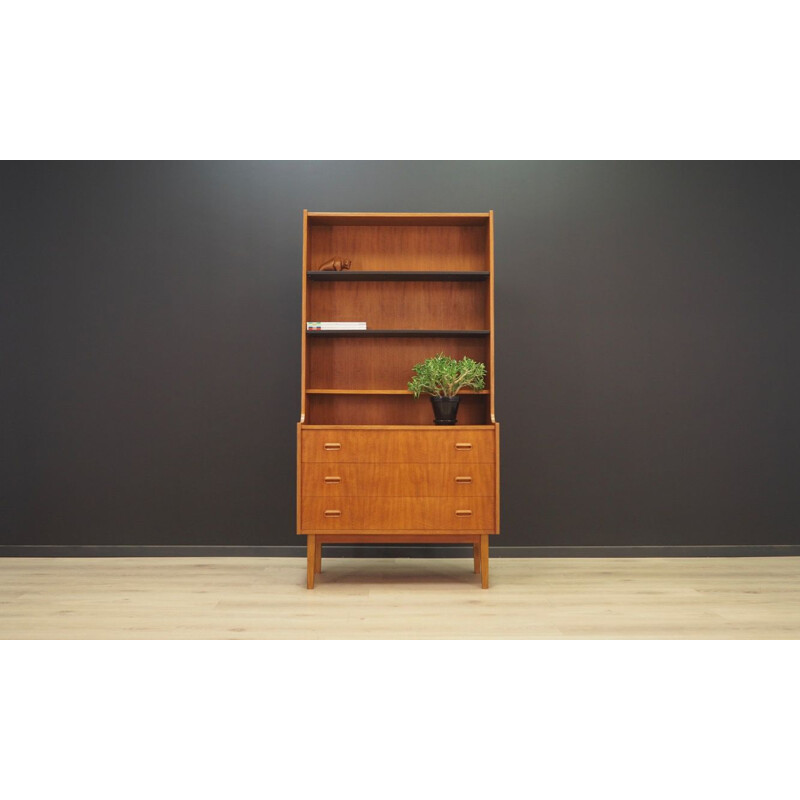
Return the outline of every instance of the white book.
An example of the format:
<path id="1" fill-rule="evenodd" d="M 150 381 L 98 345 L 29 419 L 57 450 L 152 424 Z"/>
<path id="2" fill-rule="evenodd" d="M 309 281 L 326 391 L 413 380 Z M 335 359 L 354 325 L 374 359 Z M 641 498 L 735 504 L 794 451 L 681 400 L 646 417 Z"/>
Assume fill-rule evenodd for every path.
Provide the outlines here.
<path id="1" fill-rule="evenodd" d="M 326 330 L 366 330 L 367 326 L 366 322 L 307 322 L 307 328 L 311 329 Z"/>

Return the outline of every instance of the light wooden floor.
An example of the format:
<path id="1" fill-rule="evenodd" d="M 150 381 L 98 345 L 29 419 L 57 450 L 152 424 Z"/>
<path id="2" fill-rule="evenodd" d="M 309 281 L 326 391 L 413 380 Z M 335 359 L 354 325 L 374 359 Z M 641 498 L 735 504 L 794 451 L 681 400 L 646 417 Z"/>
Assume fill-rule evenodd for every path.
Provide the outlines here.
<path id="1" fill-rule="evenodd" d="M 800 639 L 800 557 L 768 558 L 620 559 L 492 559 L 489 591 L 480 590 L 471 559 L 325 559 L 314 591 L 306 590 L 305 558 L 202 558 L 0 559 L 0 639 L 187 639 L 230 638 L 300 639 L 312 638 L 359 639 L 534 639 L 587 638 L 730 639 Z"/>

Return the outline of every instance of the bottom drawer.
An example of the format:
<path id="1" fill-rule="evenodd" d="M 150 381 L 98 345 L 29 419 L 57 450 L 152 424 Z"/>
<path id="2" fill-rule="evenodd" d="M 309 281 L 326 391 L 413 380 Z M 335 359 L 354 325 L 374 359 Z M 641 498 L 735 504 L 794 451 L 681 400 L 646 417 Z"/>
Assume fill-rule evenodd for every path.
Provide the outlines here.
<path id="1" fill-rule="evenodd" d="M 419 498 L 396 497 L 346 498 L 304 497 L 302 501 L 302 526 L 304 531 L 350 531 L 363 530 L 376 531 L 425 530 L 436 531 L 459 530 L 494 530 L 494 497 L 446 498 L 425 497 Z"/>

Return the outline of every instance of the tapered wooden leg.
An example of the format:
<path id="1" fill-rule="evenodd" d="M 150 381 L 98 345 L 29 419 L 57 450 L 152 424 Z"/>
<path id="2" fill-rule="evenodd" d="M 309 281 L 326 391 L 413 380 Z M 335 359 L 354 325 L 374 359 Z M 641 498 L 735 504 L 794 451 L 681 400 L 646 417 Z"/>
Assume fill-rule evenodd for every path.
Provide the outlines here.
<path id="1" fill-rule="evenodd" d="M 316 546 L 315 559 L 315 572 L 319 575 L 322 571 L 321 565 L 322 561 L 322 541 L 317 540 Z"/>
<path id="2" fill-rule="evenodd" d="M 315 535 L 309 534 L 307 537 L 307 589 L 314 589 L 314 581 L 316 558 L 316 550 Z"/>
<path id="3" fill-rule="evenodd" d="M 480 550 L 481 584 L 483 589 L 487 589 L 489 585 L 489 538 L 488 534 L 481 534 Z"/>
<path id="4" fill-rule="evenodd" d="M 480 573 L 480 555 L 481 551 L 480 544 L 477 542 L 473 544 L 474 569 L 474 573 Z"/>

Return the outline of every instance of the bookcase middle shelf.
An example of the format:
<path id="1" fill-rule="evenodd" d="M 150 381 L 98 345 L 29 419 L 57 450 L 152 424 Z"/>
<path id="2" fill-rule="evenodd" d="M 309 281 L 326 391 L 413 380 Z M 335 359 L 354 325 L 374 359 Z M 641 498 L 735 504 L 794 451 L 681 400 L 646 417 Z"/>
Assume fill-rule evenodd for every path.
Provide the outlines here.
<path id="1" fill-rule="evenodd" d="M 309 329 L 305 331 L 309 337 L 316 338 L 349 337 L 349 338 L 394 337 L 479 337 L 489 335 L 489 330 L 434 330 L 402 329 L 330 330 Z"/>

